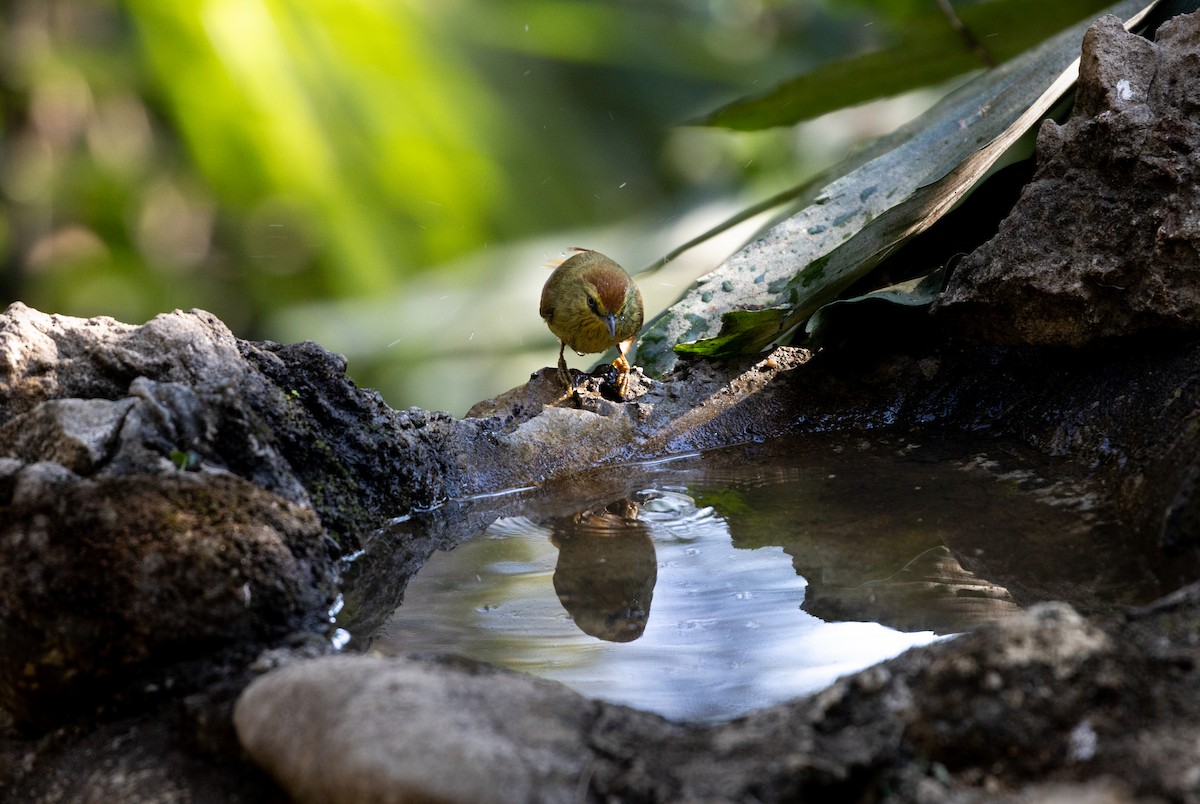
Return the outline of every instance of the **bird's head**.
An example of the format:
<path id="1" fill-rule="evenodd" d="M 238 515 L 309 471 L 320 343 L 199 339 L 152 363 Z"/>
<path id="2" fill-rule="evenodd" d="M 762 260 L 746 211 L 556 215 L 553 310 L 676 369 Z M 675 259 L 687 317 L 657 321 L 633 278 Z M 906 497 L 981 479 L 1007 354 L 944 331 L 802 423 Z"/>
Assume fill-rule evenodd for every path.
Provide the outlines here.
<path id="1" fill-rule="evenodd" d="M 601 320 L 615 341 L 617 338 L 617 320 L 626 304 L 629 295 L 630 281 L 624 271 L 614 265 L 599 264 L 595 266 L 584 275 L 583 289 L 589 311 Z"/>

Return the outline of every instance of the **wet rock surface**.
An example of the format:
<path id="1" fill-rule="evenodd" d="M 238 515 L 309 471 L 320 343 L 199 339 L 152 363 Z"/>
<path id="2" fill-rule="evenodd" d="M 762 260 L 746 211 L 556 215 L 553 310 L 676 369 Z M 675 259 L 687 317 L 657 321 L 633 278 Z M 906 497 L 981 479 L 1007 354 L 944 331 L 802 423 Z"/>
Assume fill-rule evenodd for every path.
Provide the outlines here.
<path id="1" fill-rule="evenodd" d="M 275 801 L 282 790 L 299 800 L 386 800 L 395 793 L 481 801 L 501 787 L 552 800 L 1042 800 L 1054 796 L 1200 800 L 1200 677 L 1200 596 L 1193 585 L 1153 606 L 1087 615 L 1054 603 L 841 680 L 825 692 L 718 726 L 688 726 L 580 697 L 557 685 L 455 660 L 331 657 L 327 618 L 344 557 L 363 547 L 386 552 L 397 570 L 368 593 L 379 611 L 402 596 L 404 581 L 432 550 L 478 529 L 444 505 L 445 535 L 421 541 L 378 527 L 403 513 L 451 498 L 570 478 L 590 466 L 818 430 L 893 427 L 1002 435 L 1075 462 L 1107 488 L 1106 513 L 1148 554 L 1179 563 L 1179 584 L 1193 581 L 1200 540 L 1200 334 L 1196 313 L 1195 163 L 1198 18 L 1194 14 L 1165 24 L 1153 45 L 1102 22 L 1089 33 L 1078 112 L 1069 124 L 1042 130 L 1040 173 L 996 238 L 960 266 L 934 321 L 867 350 L 818 354 L 785 348 L 733 367 L 686 361 L 660 384 L 636 375 L 634 400 L 616 403 L 595 379 L 567 400 L 549 370 L 462 420 L 418 410 L 396 411 L 346 378 L 344 361 L 314 344 L 246 343 L 204 312 L 165 314 L 142 326 L 48 315 L 13 304 L 0 321 L 0 789 L 28 801 Z M 961 554 L 962 568 L 1008 588 L 1021 605 L 1026 568 Z"/>

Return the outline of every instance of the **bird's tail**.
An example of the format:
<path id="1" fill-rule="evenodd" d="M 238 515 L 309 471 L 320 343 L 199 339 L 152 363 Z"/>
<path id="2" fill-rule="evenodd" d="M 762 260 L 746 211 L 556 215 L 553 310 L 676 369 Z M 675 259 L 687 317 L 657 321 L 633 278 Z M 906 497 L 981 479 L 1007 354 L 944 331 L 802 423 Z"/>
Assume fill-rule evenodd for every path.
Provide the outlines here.
<path id="1" fill-rule="evenodd" d="M 568 259 L 573 256 L 580 253 L 585 253 L 593 250 L 580 247 L 570 247 L 557 258 L 548 258 L 544 264 L 547 269 L 552 269 L 556 268 Z"/>

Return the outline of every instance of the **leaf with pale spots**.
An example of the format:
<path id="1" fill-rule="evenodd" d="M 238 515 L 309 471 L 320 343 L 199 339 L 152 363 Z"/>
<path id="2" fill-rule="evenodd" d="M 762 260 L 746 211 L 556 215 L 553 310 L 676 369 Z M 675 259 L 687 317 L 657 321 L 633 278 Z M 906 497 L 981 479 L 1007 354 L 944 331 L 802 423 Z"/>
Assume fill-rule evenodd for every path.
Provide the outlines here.
<path id="1" fill-rule="evenodd" d="M 920 117 L 887 136 L 795 193 L 790 214 L 714 271 L 698 280 L 680 300 L 649 323 L 639 341 L 638 362 L 650 375 L 662 375 L 672 368 L 679 353 L 726 357 L 757 350 L 774 341 L 861 282 L 890 255 L 945 216 L 980 183 L 1020 138 L 1035 127 L 1075 84 L 1081 40 L 1090 19 L 952 92 Z M 1127 0 L 1108 9 L 1134 27 L 1154 7 L 1143 0 Z"/>

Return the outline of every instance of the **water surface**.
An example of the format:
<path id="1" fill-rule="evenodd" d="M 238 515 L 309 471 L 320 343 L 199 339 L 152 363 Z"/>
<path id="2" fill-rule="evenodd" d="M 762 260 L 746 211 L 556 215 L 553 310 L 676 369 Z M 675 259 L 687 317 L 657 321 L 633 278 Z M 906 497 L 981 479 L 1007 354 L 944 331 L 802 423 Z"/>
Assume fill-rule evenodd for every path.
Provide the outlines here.
<path id="1" fill-rule="evenodd" d="M 916 647 L 1009 615 L 1038 598 L 1070 598 L 1083 609 L 1148 599 L 1175 586 L 1171 567 L 1153 567 L 1124 541 L 1119 523 L 1107 518 L 1087 477 L 995 443 L 965 448 L 892 435 L 812 436 L 600 471 L 505 498 L 458 502 L 440 512 L 438 522 L 473 537 L 432 555 L 408 583 L 403 603 L 373 637 L 355 633 L 357 642 L 387 654 L 422 652 L 455 653 L 560 681 L 587 695 L 693 721 L 721 720 L 823 688 L 839 677 Z"/>

